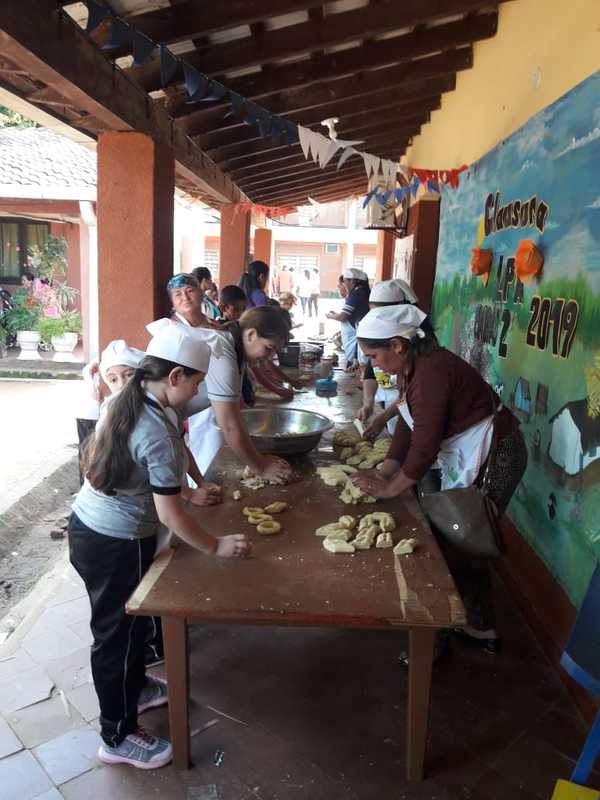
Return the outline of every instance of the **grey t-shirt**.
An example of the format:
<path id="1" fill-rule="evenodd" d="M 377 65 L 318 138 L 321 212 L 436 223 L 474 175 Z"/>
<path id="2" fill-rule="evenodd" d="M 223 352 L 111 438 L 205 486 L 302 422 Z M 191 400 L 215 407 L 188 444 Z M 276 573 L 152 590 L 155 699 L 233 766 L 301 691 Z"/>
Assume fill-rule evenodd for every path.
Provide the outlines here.
<path id="1" fill-rule="evenodd" d="M 95 532 L 123 539 L 145 538 L 156 534 L 160 525 L 153 500 L 153 494 L 180 494 L 185 461 L 184 445 L 177 429 L 165 412 L 154 399 L 147 397 L 142 412 L 129 438 L 129 449 L 134 466 L 127 482 L 123 487 L 119 487 L 114 495 L 107 495 L 93 488 L 86 479 L 72 506 L 74 512 L 84 524 Z"/>

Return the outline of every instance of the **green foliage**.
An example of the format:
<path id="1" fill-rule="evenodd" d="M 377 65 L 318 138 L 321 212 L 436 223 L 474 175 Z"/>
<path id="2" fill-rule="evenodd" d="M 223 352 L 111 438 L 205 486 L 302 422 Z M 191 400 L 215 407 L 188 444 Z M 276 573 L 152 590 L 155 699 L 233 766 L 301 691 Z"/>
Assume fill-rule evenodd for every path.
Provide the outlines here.
<path id="1" fill-rule="evenodd" d="M 0 128 L 7 127 L 17 127 L 22 128 L 35 127 L 39 127 L 37 123 L 30 119 L 4 106 L 0 106 Z"/>
<path id="2" fill-rule="evenodd" d="M 51 284 L 61 276 L 66 275 L 67 263 L 66 255 L 67 249 L 66 239 L 62 236 L 56 236 L 49 234 L 46 241 L 43 246 L 34 245 L 28 248 L 28 261 L 32 270 L 40 279 L 45 280 Z"/>
<path id="3" fill-rule="evenodd" d="M 13 334 L 23 330 L 34 331 L 38 330 L 38 326 L 42 308 L 30 295 L 16 295 L 14 298 L 15 307 L 8 312 L 3 320 L 7 331 Z"/>
<path id="4" fill-rule="evenodd" d="M 6 329 L 0 323 L 0 348 L 4 347 L 6 344 L 7 338 L 7 334 L 8 336 Z"/>
<path id="5" fill-rule="evenodd" d="M 43 343 L 50 345 L 52 337 L 57 337 L 62 336 L 67 333 L 75 333 L 80 334 L 82 329 L 82 324 L 79 312 L 75 311 L 69 311 L 64 313 L 58 318 L 43 317 L 39 320 L 38 327 Z"/>

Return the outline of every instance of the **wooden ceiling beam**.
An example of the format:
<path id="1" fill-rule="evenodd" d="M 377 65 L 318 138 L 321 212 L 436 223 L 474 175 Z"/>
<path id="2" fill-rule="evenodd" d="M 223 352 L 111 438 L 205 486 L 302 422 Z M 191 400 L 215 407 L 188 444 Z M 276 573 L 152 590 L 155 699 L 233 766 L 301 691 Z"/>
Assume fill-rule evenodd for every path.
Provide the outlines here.
<path id="1" fill-rule="evenodd" d="M 291 147 L 285 146 L 276 148 L 260 153 L 252 153 L 235 158 L 219 164 L 220 168 L 227 173 L 234 169 L 248 164 L 259 163 L 264 166 L 273 164 L 289 157 L 302 154 L 300 146 L 295 145 Z M 384 144 L 393 145 L 395 141 L 416 135 L 420 129 L 420 125 L 416 123 L 410 127 L 397 129 L 393 131 L 382 131 L 378 130 L 371 135 L 364 137 L 364 144 L 360 145 L 361 150 L 372 152 L 372 148 Z"/>
<path id="2" fill-rule="evenodd" d="M 359 139 L 380 132 L 382 127 L 386 125 L 404 127 L 424 124 L 429 121 L 429 113 L 422 110 L 417 113 L 413 113 L 406 116 L 401 112 L 383 113 L 375 119 L 366 117 L 339 127 L 338 132 L 341 139 Z M 286 144 L 274 143 L 269 137 L 264 141 L 260 139 L 254 143 L 243 142 L 208 151 L 208 155 L 218 164 L 254 155 L 286 151 L 290 146 Z"/>
<path id="3" fill-rule="evenodd" d="M 408 116 L 426 113 L 441 108 L 441 95 L 424 98 L 405 103 L 400 103 L 386 100 L 384 94 L 380 94 L 376 97 L 381 105 L 371 102 L 366 102 L 369 98 L 359 104 L 354 101 L 338 105 L 338 111 L 332 110 L 331 114 L 324 113 L 322 109 L 315 109 L 295 116 L 294 121 L 298 124 L 326 133 L 326 129 L 320 125 L 321 121 L 329 116 L 337 116 L 340 120 L 338 127 L 338 132 L 351 123 L 358 123 L 366 118 L 375 116 L 379 119 L 381 115 L 388 115 L 394 112 L 398 115 Z M 257 125 L 242 125 L 214 134 L 209 134 L 194 138 L 198 145 L 206 152 L 227 146 L 262 141 Z M 342 112 L 343 107 L 347 109 L 348 113 Z"/>
<path id="4" fill-rule="evenodd" d="M 344 168 L 337 172 L 324 174 L 323 170 L 320 170 L 320 174 L 316 173 L 309 173 L 303 176 L 302 175 L 291 178 L 286 177 L 273 180 L 268 184 L 261 186 L 252 187 L 252 192 L 263 194 L 267 194 L 273 191 L 277 191 L 294 187 L 299 188 L 306 185 L 318 184 L 324 182 L 337 182 L 342 181 L 350 177 L 357 177 L 361 175 L 366 175 L 364 164 L 355 162 L 355 164 Z M 245 192 L 250 196 L 251 192 Z"/>
<path id="5" fill-rule="evenodd" d="M 396 87 L 383 87 L 360 98 L 360 103 L 356 103 L 356 98 L 345 98 L 300 110 L 294 109 L 282 113 L 281 116 L 291 118 L 295 122 L 306 126 L 316 119 L 320 120 L 332 116 L 342 117 L 359 111 L 370 112 L 386 106 L 399 107 L 419 101 L 427 102 L 431 98 L 439 98 L 443 93 L 454 90 L 456 81 L 455 75 L 447 75 Z M 204 134 L 208 136 L 226 133 L 232 133 L 236 130 L 245 130 L 249 127 L 239 120 L 229 117 L 225 119 L 216 115 L 210 118 L 210 126 L 206 131 L 198 125 L 184 125 L 192 119 L 185 116 L 176 120 L 176 125 L 184 130 L 189 130 L 189 135 Z M 271 101 L 276 102 L 278 98 L 274 96 Z M 199 142 L 206 141 L 200 138 Z"/>
<path id="6" fill-rule="evenodd" d="M 173 5 L 140 14 L 133 14 L 121 17 L 127 22 L 154 41 L 160 44 L 172 44 L 177 42 L 196 38 L 246 24 L 251 25 L 275 16 L 305 10 L 322 4 L 317 0 L 227 0 L 223 2 L 199 2 L 199 0 L 189 0 Z M 117 58 L 131 53 L 131 48 L 127 46 L 110 51 Z"/>
<path id="7" fill-rule="evenodd" d="M 471 68 L 473 64 L 472 46 L 466 47 L 396 66 L 331 80 L 324 78 L 314 85 L 293 89 L 282 89 L 265 97 L 241 93 L 246 97 L 258 102 L 273 113 L 292 115 L 294 111 L 303 111 L 342 100 L 361 97 L 390 89 L 410 89 L 434 79 L 453 79 L 457 71 Z M 210 109 L 198 110 L 190 113 L 191 106 L 184 103 L 183 108 L 202 129 L 209 130 L 219 125 L 230 108 L 228 104 L 220 104 Z M 177 108 L 181 98 L 166 103 L 167 112 L 177 117 Z M 239 81 L 233 80 L 228 87 L 235 91 L 239 89 Z M 190 131 L 185 126 L 181 126 L 184 131 Z"/>
<path id="8" fill-rule="evenodd" d="M 245 194 L 251 190 L 255 191 L 277 181 L 284 181 L 301 177 L 309 178 L 323 174 L 328 174 L 333 177 L 340 174 L 342 170 L 354 165 L 359 164 L 364 165 L 362 161 L 358 156 L 354 156 L 339 170 L 336 169 L 336 162 L 334 158 L 326 167 L 322 168 L 313 163 L 305 162 L 294 167 L 290 167 L 278 170 L 269 170 L 268 175 L 259 177 L 255 176 L 239 184 L 244 187 Z"/>
<path id="9" fill-rule="evenodd" d="M 305 56 L 315 49 L 334 46 L 399 29 L 408 28 L 440 18 L 473 11 L 489 6 L 489 0 L 437 0 L 433 3 L 416 0 L 404 0 L 401 4 L 395 0 L 387 0 L 375 6 L 368 6 L 327 16 L 318 24 L 311 20 L 272 31 L 266 31 L 259 41 L 252 36 L 224 43 L 201 52 L 193 51 L 186 55 L 186 61 L 209 76 L 218 76 L 230 71 L 249 68 L 284 58 Z M 160 59 L 155 59 L 145 64 L 129 68 L 128 74 L 147 91 L 160 89 Z M 399 46 L 397 54 L 402 52 Z M 430 49 L 425 52 L 435 52 Z"/>
<path id="10" fill-rule="evenodd" d="M 288 205 L 288 198 L 293 198 L 294 202 L 299 198 L 318 197 L 319 195 L 328 194 L 346 189 L 354 189 L 357 191 L 365 191 L 368 184 L 366 176 L 362 177 L 350 178 L 346 181 L 307 185 L 300 188 L 289 190 L 289 191 L 284 188 L 280 191 L 275 193 L 261 193 L 256 195 L 256 199 L 253 198 L 253 202 L 276 205 Z"/>
<path id="11" fill-rule="evenodd" d="M 84 34 L 80 27 L 69 17 L 58 9 L 55 0 L 3 0 L 0 10 L 0 52 L 38 81 L 65 98 L 65 102 L 98 120 L 104 131 L 137 131 L 147 134 L 173 150 L 178 175 L 183 175 L 220 202 L 234 203 L 244 199 L 238 188 L 197 146 L 190 138 L 173 129 L 172 123 L 162 107 L 155 104 L 126 78 Z"/>

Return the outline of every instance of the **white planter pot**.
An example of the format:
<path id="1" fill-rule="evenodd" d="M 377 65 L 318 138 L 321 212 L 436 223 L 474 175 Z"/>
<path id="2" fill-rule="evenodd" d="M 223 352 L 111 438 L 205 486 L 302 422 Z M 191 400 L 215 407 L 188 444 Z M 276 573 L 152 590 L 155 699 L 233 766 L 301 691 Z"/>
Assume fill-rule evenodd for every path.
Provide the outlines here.
<path id="1" fill-rule="evenodd" d="M 72 362 L 74 361 L 73 353 L 78 341 L 78 334 L 74 333 L 68 332 L 60 336 L 52 336 L 51 341 L 54 352 L 53 361 Z"/>
<path id="2" fill-rule="evenodd" d="M 17 359 L 24 360 L 34 360 L 42 358 L 37 350 L 41 340 L 40 333 L 36 331 L 17 331 L 17 342 L 21 349 Z"/>

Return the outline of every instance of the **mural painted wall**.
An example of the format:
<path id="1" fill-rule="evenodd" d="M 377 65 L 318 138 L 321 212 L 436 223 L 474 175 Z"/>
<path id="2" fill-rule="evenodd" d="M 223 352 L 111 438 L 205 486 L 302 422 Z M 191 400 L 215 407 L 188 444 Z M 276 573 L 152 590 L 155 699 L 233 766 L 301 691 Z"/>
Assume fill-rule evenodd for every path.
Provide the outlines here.
<path id="1" fill-rule="evenodd" d="M 432 314 L 441 341 L 476 366 L 520 418 L 529 453 L 528 470 L 511 503 L 508 514 L 577 606 L 581 601 L 600 551 L 600 72 L 593 75 L 536 116 L 471 167 L 457 190 L 443 193 L 438 258 Z M 472 274 L 472 248 L 492 252 L 488 272 Z M 537 251 L 523 253 L 522 240 L 535 244 Z M 539 253 L 544 257 L 541 271 L 533 275 Z M 485 263 L 486 253 L 479 253 L 479 263 Z"/>

